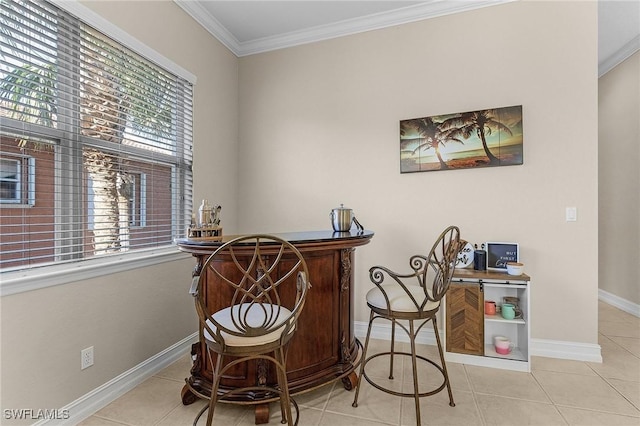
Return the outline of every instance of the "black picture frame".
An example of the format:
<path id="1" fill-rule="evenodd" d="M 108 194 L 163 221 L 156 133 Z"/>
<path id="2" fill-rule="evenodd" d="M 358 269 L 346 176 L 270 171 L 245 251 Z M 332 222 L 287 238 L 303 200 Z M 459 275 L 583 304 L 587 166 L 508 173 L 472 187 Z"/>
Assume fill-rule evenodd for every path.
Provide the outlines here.
<path id="1" fill-rule="evenodd" d="M 486 242 L 485 247 L 487 254 L 487 270 L 495 270 L 499 271 L 506 270 L 506 266 L 507 262 L 519 262 L 520 256 L 519 244 L 514 242 Z"/>

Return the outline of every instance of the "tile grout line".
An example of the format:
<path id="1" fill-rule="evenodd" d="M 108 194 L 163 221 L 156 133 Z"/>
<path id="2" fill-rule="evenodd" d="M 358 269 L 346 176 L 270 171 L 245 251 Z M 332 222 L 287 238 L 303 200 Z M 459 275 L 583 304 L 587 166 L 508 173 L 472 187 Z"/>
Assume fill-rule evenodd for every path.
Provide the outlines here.
<path id="1" fill-rule="evenodd" d="M 632 405 L 640 413 L 640 407 L 628 398 L 612 384 L 608 378 L 601 374 L 588 363 L 586 363 L 587 367 L 591 369 L 595 374 L 603 380 L 618 394 L 624 399 Z M 640 358 L 626 348 L 622 346 L 612 339 L 609 335 L 599 332 L 599 335 L 601 335 L 618 348 L 628 353 L 635 358 L 640 362 Z M 629 381 L 635 383 L 635 381 Z"/>
<path id="2" fill-rule="evenodd" d="M 485 417 L 480 407 L 475 388 L 468 374 L 467 368 L 467 364 L 462 364 L 463 370 L 465 374 L 465 377 L 469 385 L 476 410 L 479 416 L 482 426 L 486 426 L 487 422 Z"/>
<path id="3" fill-rule="evenodd" d="M 608 378 L 604 376 L 597 371 L 592 368 L 595 374 L 599 377 L 611 388 L 626 401 L 638 411 L 638 416 L 636 417 L 640 417 L 640 407 L 636 406 L 636 404 L 628 398 L 610 382 Z M 640 383 L 632 381 L 629 382 L 633 383 L 637 383 L 640 387 Z M 615 414 L 619 414 L 623 415 L 624 414 L 618 413 L 612 413 Z M 592 411 L 596 411 L 598 410 L 594 410 Z M 591 368 L 591 366 L 588 367 Z"/>
<path id="4" fill-rule="evenodd" d="M 587 411 L 593 413 L 612 415 L 625 417 L 636 420 L 640 420 L 640 416 L 635 416 L 627 414 L 611 411 L 605 411 L 582 407 L 560 404 L 553 404 L 555 407 L 566 408 L 582 411 Z"/>
<path id="5" fill-rule="evenodd" d="M 551 404 L 562 419 L 565 423 L 567 425 L 572 425 L 559 408 L 559 406 L 554 400 L 545 388 L 539 381 L 537 377 L 532 370 L 529 374 L 530 374 L 533 379 L 538 385 L 549 400 Z"/>
<path id="6" fill-rule="evenodd" d="M 628 349 L 618 343 L 614 340 L 613 341 L 612 337 L 624 338 L 640 340 L 640 338 L 631 337 L 625 336 L 612 336 L 602 333 L 599 332 L 598 334 L 608 339 L 609 343 L 610 342 L 618 348 L 628 353 L 635 358 L 636 358 L 640 361 L 640 357 L 639 357 Z"/>
<path id="7" fill-rule="evenodd" d="M 101 415 L 93 414 L 93 415 L 89 417 L 89 418 L 93 417 L 105 420 L 109 422 L 113 422 L 113 423 L 125 426 L 139 426 L 131 423 L 127 423 L 120 420 L 118 420 Z"/>

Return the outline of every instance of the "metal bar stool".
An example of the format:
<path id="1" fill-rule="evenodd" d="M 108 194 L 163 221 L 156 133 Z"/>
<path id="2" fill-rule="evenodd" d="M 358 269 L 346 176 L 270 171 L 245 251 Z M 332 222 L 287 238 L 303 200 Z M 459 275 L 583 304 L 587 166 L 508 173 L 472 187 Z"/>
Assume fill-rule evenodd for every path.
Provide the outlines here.
<path id="1" fill-rule="evenodd" d="M 410 258 L 409 262 L 412 272 L 405 274 L 400 274 L 382 266 L 370 267 L 370 278 L 375 287 L 366 294 L 367 304 L 371 310 L 369 324 L 364 347 L 363 357 L 357 382 L 353 405 L 357 407 L 362 377 L 377 389 L 396 396 L 414 398 L 417 425 L 421 425 L 419 398 L 436 394 L 446 387 L 449 395 L 450 406 L 455 406 L 437 325 L 436 315 L 439 310 L 442 299 L 449 288 L 459 253 L 467 242 L 460 240 L 460 232 L 457 226 L 449 226 L 440 234 L 427 256 L 415 255 Z M 401 355 L 411 357 L 413 377 L 413 393 L 398 392 L 378 384 L 366 374 L 366 364 L 376 357 L 385 356 L 390 357 L 390 373 L 389 378 L 393 380 L 394 356 Z M 391 321 L 391 348 L 389 352 L 379 353 L 366 357 L 373 321 L 380 318 Z M 440 364 L 416 353 L 415 339 L 418 333 L 430 321 L 433 326 L 440 358 Z M 417 366 L 417 359 L 425 361 L 436 368 L 443 375 L 443 381 L 437 388 L 423 392 L 419 392 Z M 408 334 L 411 349 L 411 353 L 395 351 L 395 334 L 396 324 Z M 384 282 L 386 277 L 390 278 L 388 282 Z"/>
<path id="2" fill-rule="evenodd" d="M 212 386 L 209 405 L 204 407 L 194 420 L 194 426 L 208 407 L 207 426 L 212 424 L 216 403 L 220 401 L 234 402 L 234 395 L 248 392 L 260 396 L 255 404 L 279 399 L 282 415 L 282 423 L 293 425 L 298 423 L 298 408 L 294 400 L 290 397 L 286 373 L 286 348 L 296 329 L 296 323 L 305 303 L 306 294 L 309 287 L 307 266 L 302 256 L 295 246 L 280 238 L 268 235 L 249 235 L 236 238 L 222 245 L 208 257 L 193 282 L 196 309 L 199 316 L 202 336 L 205 342 L 213 374 Z M 269 362 L 275 366 L 277 382 L 273 387 L 263 383 L 226 390 L 221 389 L 221 379 L 232 367 L 250 360 L 257 360 L 262 363 Z M 214 299 L 221 308 L 214 312 L 207 308 Z M 295 422 L 292 414 L 291 405 L 296 409 Z"/>

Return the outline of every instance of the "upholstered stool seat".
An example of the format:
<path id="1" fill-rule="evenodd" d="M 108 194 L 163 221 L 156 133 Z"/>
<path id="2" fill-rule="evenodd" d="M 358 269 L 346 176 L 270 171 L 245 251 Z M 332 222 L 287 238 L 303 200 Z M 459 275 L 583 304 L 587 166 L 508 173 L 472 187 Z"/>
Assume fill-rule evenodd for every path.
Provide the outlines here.
<path id="1" fill-rule="evenodd" d="M 292 312 L 286 308 L 272 305 L 262 305 L 259 307 L 256 305 L 246 303 L 225 308 L 213 314 L 212 318 L 224 327 L 220 332 L 228 348 L 252 346 L 255 347 L 270 344 L 279 341 L 285 329 L 277 327 L 291 316 Z M 246 323 L 258 329 L 269 317 L 274 316 L 273 327 L 275 330 L 266 334 L 259 333 L 254 336 L 246 333 L 237 326 L 240 316 L 246 316 Z M 204 329 L 204 336 L 207 341 L 216 341 L 209 331 L 210 329 L 215 336 L 218 330 L 214 322 L 210 320 L 206 320 L 207 325 Z M 233 331 L 238 334 L 231 334 L 224 329 Z M 295 328 L 293 327 L 287 332 L 292 333 Z"/>
<path id="2" fill-rule="evenodd" d="M 375 287 L 367 292 L 366 297 L 367 304 L 371 307 L 386 310 L 388 306 L 392 312 L 419 312 L 418 306 L 422 305 L 425 301 L 426 297 L 424 288 L 418 285 L 406 285 L 407 291 L 397 284 L 387 284 L 380 287 Z M 440 306 L 440 301 L 427 300 L 422 311 L 428 311 L 436 309 Z M 388 297 L 389 302 L 388 305 L 385 295 Z"/>

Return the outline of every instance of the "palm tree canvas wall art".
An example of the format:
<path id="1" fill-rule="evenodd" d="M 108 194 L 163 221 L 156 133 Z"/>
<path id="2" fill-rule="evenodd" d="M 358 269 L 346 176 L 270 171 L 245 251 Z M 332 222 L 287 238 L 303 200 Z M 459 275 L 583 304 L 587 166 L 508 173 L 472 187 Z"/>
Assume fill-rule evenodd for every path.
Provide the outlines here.
<path id="1" fill-rule="evenodd" d="M 410 119 L 400 121 L 400 165 L 401 173 L 513 165 L 523 165 L 523 146 L 522 105 Z"/>

